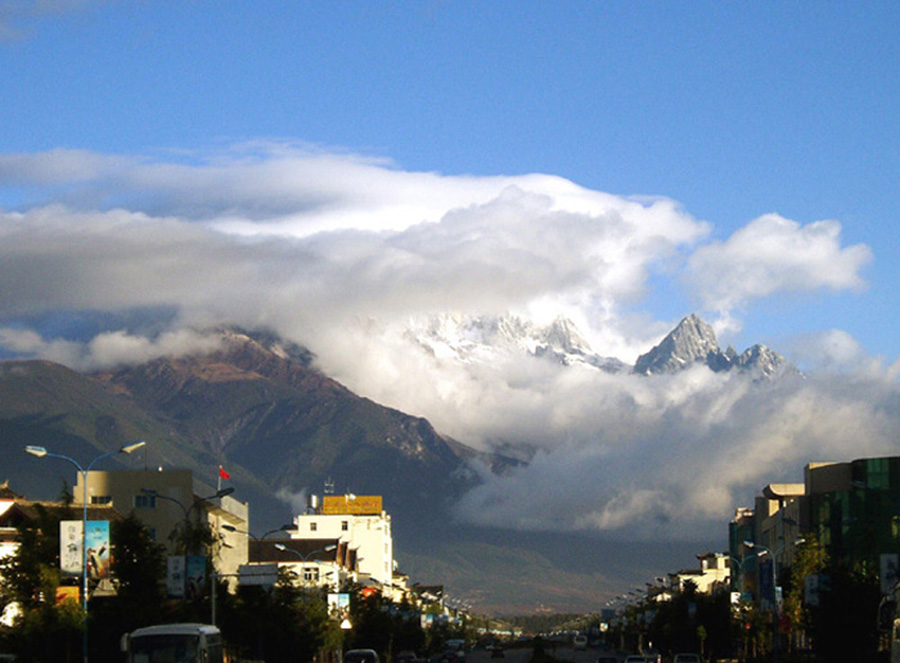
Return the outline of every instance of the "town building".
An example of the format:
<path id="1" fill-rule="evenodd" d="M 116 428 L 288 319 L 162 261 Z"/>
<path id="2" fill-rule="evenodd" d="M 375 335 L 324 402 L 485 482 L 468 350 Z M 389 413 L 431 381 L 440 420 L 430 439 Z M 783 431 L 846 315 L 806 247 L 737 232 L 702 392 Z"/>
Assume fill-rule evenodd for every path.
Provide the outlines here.
<path id="1" fill-rule="evenodd" d="M 0 526 L 0 559 L 15 552 L 17 546 L 16 541 L 16 530 L 14 526 Z M 18 501 L 25 499 L 10 489 L 8 479 L 0 485 L 0 519 L 5 512 Z"/>
<path id="2" fill-rule="evenodd" d="M 768 484 L 755 500 L 753 509 L 739 508 L 729 527 L 731 565 L 740 567 L 732 581 L 733 590 L 770 600 L 777 594 L 776 586 L 781 584 L 783 572 L 792 565 L 797 545 L 807 536 L 815 536 L 830 558 L 879 576 L 884 594 L 894 593 L 898 580 L 898 545 L 897 522 L 900 517 L 900 457 L 875 457 L 843 462 L 813 462 L 804 467 L 804 482 L 796 484 Z"/>
<path id="3" fill-rule="evenodd" d="M 726 587 L 730 579 L 730 566 L 728 557 L 722 554 L 710 552 L 696 557 L 700 563 L 699 568 L 682 570 L 669 575 L 669 589 L 675 591 L 683 591 L 688 582 L 693 585 L 698 593 L 712 594 Z"/>
<path id="4" fill-rule="evenodd" d="M 356 550 L 350 548 L 349 544 L 338 539 L 313 538 L 303 539 L 282 538 L 270 540 L 262 539 L 255 541 L 251 548 L 250 563 L 241 566 L 240 572 L 241 584 L 273 586 L 281 569 L 291 573 L 296 585 L 308 589 L 324 587 L 333 592 L 339 591 L 346 581 L 356 582 L 358 578 L 355 571 L 357 561 Z"/>
<path id="5" fill-rule="evenodd" d="M 166 547 L 170 555 L 184 555 L 186 538 L 182 532 L 194 532 L 208 527 L 214 540 L 211 550 L 217 572 L 230 578 L 237 575 L 239 567 L 248 560 L 248 535 L 249 505 L 231 497 L 228 489 L 219 491 L 196 479 L 191 470 L 161 470 L 135 470 L 91 471 L 87 473 L 87 498 L 89 505 L 110 505 L 124 515 L 134 514 L 148 529 L 153 539 Z M 79 473 L 73 493 L 79 505 L 84 494 L 83 475 Z M 190 549 L 190 536 L 186 540 Z"/>
<path id="6" fill-rule="evenodd" d="M 392 591 L 394 579 L 393 541 L 390 516 L 383 509 L 382 496 L 359 496 L 347 494 L 343 495 L 325 495 L 320 505 L 316 496 L 310 498 L 307 512 L 296 516 L 293 521 L 294 529 L 286 530 L 289 538 L 297 540 L 337 540 L 355 555 L 355 569 L 360 583 L 376 586 L 387 594 Z"/>

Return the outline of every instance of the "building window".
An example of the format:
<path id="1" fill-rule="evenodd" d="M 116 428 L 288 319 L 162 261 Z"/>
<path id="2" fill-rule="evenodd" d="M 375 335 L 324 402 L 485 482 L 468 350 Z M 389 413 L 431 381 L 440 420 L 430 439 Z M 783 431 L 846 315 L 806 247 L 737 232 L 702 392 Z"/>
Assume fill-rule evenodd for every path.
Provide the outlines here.
<path id="1" fill-rule="evenodd" d="M 318 567 L 304 567 L 303 572 L 303 578 L 304 582 L 318 582 L 319 578 L 319 571 Z"/>
<path id="2" fill-rule="evenodd" d="M 317 531 L 317 523 L 315 522 L 311 522 L 310 525 L 310 531 Z"/>
<path id="3" fill-rule="evenodd" d="M 342 521 L 341 524 L 341 530 L 344 531 L 348 531 L 349 525 L 348 521 Z"/>
<path id="4" fill-rule="evenodd" d="M 91 504 L 98 505 L 104 505 L 112 503 L 112 496 L 108 495 L 95 495 L 91 497 Z"/>
<path id="5" fill-rule="evenodd" d="M 156 495 L 151 495 L 142 494 L 140 495 L 134 495 L 134 508 L 149 508 L 151 509 L 156 508 Z"/>

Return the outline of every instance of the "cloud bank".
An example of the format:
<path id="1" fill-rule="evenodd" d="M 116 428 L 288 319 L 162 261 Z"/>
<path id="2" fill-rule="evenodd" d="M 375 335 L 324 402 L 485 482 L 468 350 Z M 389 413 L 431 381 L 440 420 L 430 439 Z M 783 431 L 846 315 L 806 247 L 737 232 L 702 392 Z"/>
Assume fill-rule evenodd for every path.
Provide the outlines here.
<path id="1" fill-rule="evenodd" d="M 414 321 L 450 311 L 476 315 L 514 314 L 543 323 L 562 315 L 576 322 L 597 353 L 633 362 L 676 323 L 643 309 L 654 274 L 671 274 L 676 290 L 682 282 L 723 327 L 755 300 L 795 291 L 857 291 L 866 285 L 860 272 L 873 256 L 866 245 L 843 246 L 838 221 L 797 222 L 770 214 L 751 221 L 723 241 L 710 241 L 714 229 L 666 198 L 634 199 L 601 193 L 549 175 L 477 177 L 403 171 L 387 161 L 290 145 L 261 143 L 234 147 L 221 153 L 123 156 L 73 151 L 0 155 L 0 311 L 0 350 L 7 356 L 39 356 L 87 370 L 214 348 L 199 330 L 219 324 L 269 328 L 312 349 L 322 370 L 362 395 L 431 420 L 439 430 L 485 451 L 497 448 L 529 456 L 530 464 L 503 477 L 490 476 L 458 506 L 461 519 L 528 529 L 594 529 L 638 535 L 677 535 L 720 524 L 731 508 L 770 480 L 798 480 L 805 462 L 891 452 L 897 422 L 896 370 L 869 359 L 847 333 L 830 329 L 804 345 L 809 357 L 830 368 L 866 367 L 853 383 L 820 377 L 766 385 L 700 368 L 663 377 L 620 376 L 501 351 L 476 362 L 428 352 L 410 332 Z M 109 315 L 106 327 L 81 336 L 65 330 L 66 315 Z M 137 312 L 166 311 L 149 332 L 113 321 Z"/>

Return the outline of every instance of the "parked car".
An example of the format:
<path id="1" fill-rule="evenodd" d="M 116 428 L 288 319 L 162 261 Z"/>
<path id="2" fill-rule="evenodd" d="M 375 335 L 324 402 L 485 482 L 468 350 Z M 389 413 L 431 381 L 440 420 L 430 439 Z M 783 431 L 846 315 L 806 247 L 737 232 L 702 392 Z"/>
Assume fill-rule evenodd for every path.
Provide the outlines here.
<path id="1" fill-rule="evenodd" d="M 400 652 L 394 657 L 395 663 L 412 663 L 418 660 L 418 658 L 415 652 L 409 650 L 405 650 Z"/>
<path id="2" fill-rule="evenodd" d="M 675 655 L 673 663 L 701 663 L 701 659 L 699 655 L 694 653 L 680 653 Z"/>
<path id="3" fill-rule="evenodd" d="M 344 652 L 343 659 L 344 663 L 379 663 L 379 655 L 372 649 L 355 649 Z"/>
<path id="4" fill-rule="evenodd" d="M 573 642 L 573 646 L 575 650 L 584 650 L 587 648 L 588 638 L 584 635 L 579 634 L 574 637 Z"/>
<path id="5" fill-rule="evenodd" d="M 465 641 L 464 639 L 450 639 L 445 642 L 443 656 L 445 661 L 449 663 L 465 663 L 466 658 Z"/>
<path id="6" fill-rule="evenodd" d="M 597 658 L 596 663 L 619 663 L 618 658 L 614 656 L 610 655 L 602 655 Z"/>

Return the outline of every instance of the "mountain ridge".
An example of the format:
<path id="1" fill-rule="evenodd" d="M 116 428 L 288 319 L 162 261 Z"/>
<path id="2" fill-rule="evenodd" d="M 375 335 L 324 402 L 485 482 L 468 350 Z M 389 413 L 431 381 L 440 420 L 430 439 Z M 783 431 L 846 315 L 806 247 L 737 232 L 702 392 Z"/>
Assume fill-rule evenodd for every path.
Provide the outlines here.
<path id="1" fill-rule="evenodd" d="M 439 359 L 454 359 L 463 364 L 492 362 L 504 357 L 524 356 L 548 360 L 563 366 L 582 366 L 614 374 L 631 373 L 647 376 L 670 373 L 702 363 L 715 372 L 735 370 L 753 375 L 755 379 L 772 379 L 797 371 L 783 356 L 762 344 L 752 346 L 740 354 L 731 346 L 721 350 L 712 326 L 693 313 L 684 317 L 657 345 L 642 355 L 631 365 L 618 358 L 597 354 L 573 321 L 559 316 L 547 325 L 542 326 L 510 314 L 495 316 L 471 316 L 459 314 L 439 314 L 423 320 L 411 321 L 405 335 L 420 348 Z"/>
<path id="2" fill-rule="evenodd" d="M 392 514 L 399 558 L 414 566 L 404 571 L 431 573 L 459 567 L 452 562 L 469 549 L 503 560 L 502 546 L 516 540 L 513 557 L 539 565 L 527 572 L 492 563 L 491 573 L 502 574 L 488 582 L 471 569 L 458 577 L 417 577 L 422 582 L 448 582 L 450 590 L 482 587 L 481 604 L 506 613 L 525 608 L 521 602 L 535 598 L 533 575 L 546 574 L 538 566 L 550 560 L 568 572 L 555 574 L 546 587 L 568 583 L 580 588 L 570 596 L 583 609 L 590 609 L 590 593 L 603 594 L 610 586 L 609 565 L 622 545 L 586 541 L 576 569 L 552 543 L 561 536 L 485 530 L 455 522 L 449 506 L 478 479 L 468 464 L 475 459 L 498 475 L 525 463 L 515 457 L 478 451 L 437 432 L 428 421 L 361 397 L 315 368 L 315 358 L 308 348 L 285 342 L 271 333 L 219 328 L 220 343 L 215 351 L 195 355 L 162 357 L 140 364 L 87 374 L 41 360 L 0 360 L 0 463 L 19 492 L 50 497 L 58 492 L 56 477 L 70 477 L 71 467 L 38 463 L 22 452 L 23 445 L 37 443 L 74 458 L 89 458 L 140 438 L 149 441 L 140 458 L 111 458 L 106 468 L 159 466 L 192 469 L 200 479 L 213 480 L 219 463 L 229 468 L 238 498 L 251 503 L 251 529 L 257 531 L 278 527 L 294 515 L 284 496 L 314 492 L 331 477 L 340 490 L 384 495 L 386 511 Z M 631 374 L 626 363 L 597 356 L 572 322 L 560 318 L 544 328 L 512 318 L 466 322 L 463 317 L 444 320 L 422 346 L 461 360 L 482 361 L 493 358 L 486 341 L 497 340 L 501 350 L 568 366 Z M 721 351 L 709 326 L 689 316 L 649 353 L 661 368 L 677 354 L 677 370 L 714 361 L 733 370 L 752 371 L 776 362 L 779 355 L 758 344 L 739 355 L 733 348 Z M 628 559 L 620 559 L 614 571 L 626 578 Z M 542 547 L 543 559 L 524 553 L 531 546 Z M 556 586 L 551 593 L 559 598 L 567 592 Z"/>

